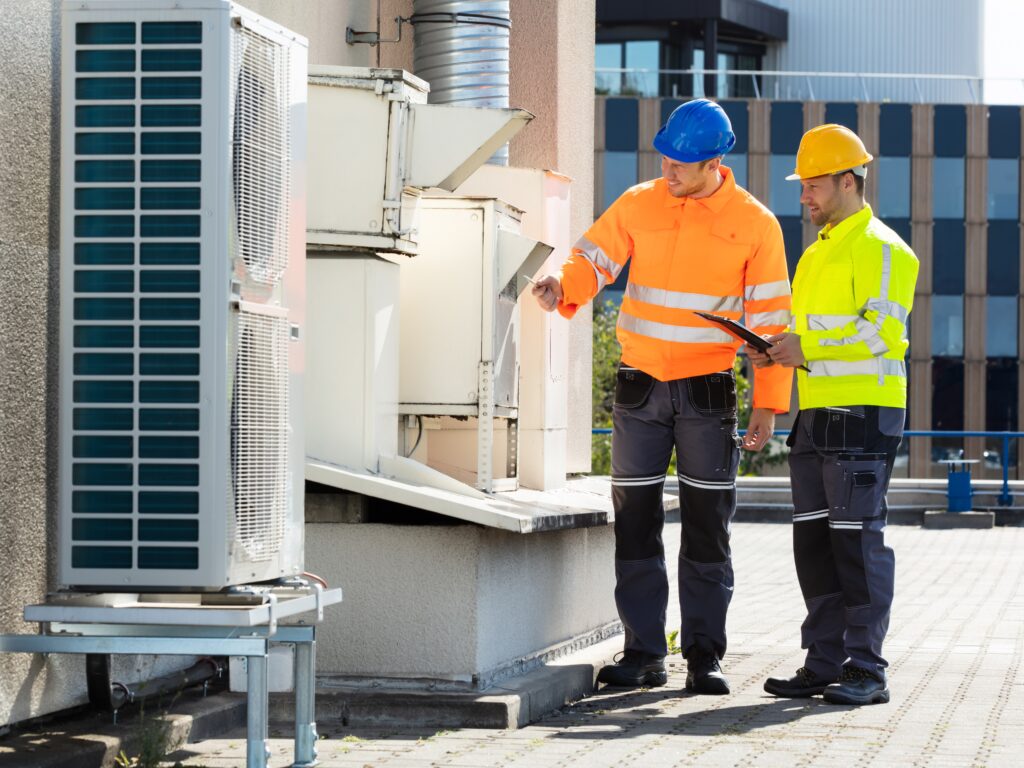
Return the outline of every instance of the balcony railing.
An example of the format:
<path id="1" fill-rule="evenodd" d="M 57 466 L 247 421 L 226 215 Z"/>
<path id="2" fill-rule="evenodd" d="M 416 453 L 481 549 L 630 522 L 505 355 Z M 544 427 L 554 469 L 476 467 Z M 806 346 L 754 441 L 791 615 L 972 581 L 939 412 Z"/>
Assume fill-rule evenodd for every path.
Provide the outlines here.
<path id="1" fill-rule="evenodd" d="M 980 104 L 1024 104 L 1024 79 L 1015 78 L 938 74 L 862 73 L 723 69 L 673 69 L 611 68 L 597 67 L 595 71 L 595 90 L 600 95 L 675 98 L 704 97 L 704 75 L 717 75 L 717 92 L 711 96 L 719 99 L 734 98 L 810 101 L 842 101 Z"/>

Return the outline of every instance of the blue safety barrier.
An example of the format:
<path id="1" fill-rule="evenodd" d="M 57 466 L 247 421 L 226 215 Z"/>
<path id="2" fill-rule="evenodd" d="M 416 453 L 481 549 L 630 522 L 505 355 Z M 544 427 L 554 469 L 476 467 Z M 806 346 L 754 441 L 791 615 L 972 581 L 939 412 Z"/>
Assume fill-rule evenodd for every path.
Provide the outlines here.
<path id="1" fill-rule="evenodd" d="M 924 437 L 955 438 L 973 437 L 1000 438 L 1002 442 L 1001 460 L 1002 474 L 1002 486 L 998 499 L 999 506 L 1011 506 L 1013 501 L 1009 486 L 1009 460 L 1011 440 L 1024 438 L 1024 432 L 998 431 L 950 431 L 928 430 L 909 430 L 904 432 L 904 438 Z M 970 470 L 957 470 L 957 476 L 954 480 L 954 471 L 951 467 L 948 474 L 949 483 L 948 487 L 950 511 L 969 511 L 973 492 L 970 482 Z M 611 434 L 611 428 L 592 428 L 592 434 Z M 946 460 L 942 463 L 956 462 L 961 464 L 976 463 L 978 460 L 966 460 L 962 459 Z M 786 437 L 790 430 L 778 430 L 774 432 L 774 437 Z M 954 510 L 952 504 L 962 505 L 966 496 L 968 506 Z M 745 430 L 738 430 L 741 435 L 745 434 Z M 956 493 L 956 502 L 952 497 Z"/>

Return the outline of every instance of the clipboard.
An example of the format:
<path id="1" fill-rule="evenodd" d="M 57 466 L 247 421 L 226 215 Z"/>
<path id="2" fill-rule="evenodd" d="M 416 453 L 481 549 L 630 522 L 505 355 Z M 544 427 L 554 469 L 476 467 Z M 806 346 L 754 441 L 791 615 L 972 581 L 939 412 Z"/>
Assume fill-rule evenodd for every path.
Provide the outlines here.
<path id="1" fill-rule="evenodd" d="M 695 314 L 717 325 L 735 338 L 745 342 L 764 354 L 771 348 L 772 344 L 742 324 L 734 320 L 718 315 L 701 311 L 694 311 Z M 800 364 L 799 369 L 810 372 L 808 367 Z"/>

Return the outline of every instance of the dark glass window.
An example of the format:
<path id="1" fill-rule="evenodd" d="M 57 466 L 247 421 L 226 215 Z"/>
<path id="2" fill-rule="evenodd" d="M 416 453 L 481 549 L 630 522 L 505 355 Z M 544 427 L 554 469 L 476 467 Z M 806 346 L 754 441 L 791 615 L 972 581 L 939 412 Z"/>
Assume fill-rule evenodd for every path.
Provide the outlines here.
<path id="1" fill-rule="evenodd" d="M 637 99 L 621 98 L 608 98 L 605 103 L 605 149 L 609 151 L 630 152 L 636 153 L 638 147 L 638 103 Z"/>
<path id="2" fill-rule="evenodd" d="M 966 154 L 966 113 L 964 105 L 954 105 L 944 104 L 934 106 L 934 153 L 936 157 L 963 158 Z"/>
<path id="3" fill-rule="evenodd" d="M 912 227 L 910 218 L 886 218 L 885 223 L 900 236 L 906 244 L 910 245 L 912 238 Z"/>
<path id="4" fill-rule="evenodd" d="M 964 398 L 964 365 L 962 361 L 954 360 L 934 359 L 932 367 L 932 428 L 938 430 L 963 430 Z"/>
<path id="5" fill-rule="evenodd" d="M 782 230 L 790 281 L 794 276 L 797 264 L 804 249 L 802 220 L 798 217 L 786 216 L 779 216 L 778 219 Z"/>
<path id="6" fill-rule="evenodd" d="M 748 170 L 748 159 L 746 154 L 734 152 L 731 152 L 725 157 L 724 164 L 732 170 L 736 184 L 742 187 L 746 188 L 747 184 Z"/>
<path id="7" fill-rule="evenodd" d="M 933 290 L 935 294 L 959 295 L 964 293 L 965 233 L 963 222 L 954 220 L 936 220 L 933 226 Z"/>
<path id="8" fill-rule="evenodd" d="M 828 102 L 825 107 L 825 123 L 836 123 L 845 126 L 856 133 L 858 128 L 858 122 L 857 105 L 852 103 Z"/>
<path id="9" fill-rule="evenodd" d="M 1016 431 L 1018 422 L 1018 364 L 1017 359 L 988 359 L 986 366 L 986 430 L 997 431 Z"/>
<path id="10" fill-rule="evenodd" d="M 912 146 L 912 113 L 910 104 L 882 104 L 880 108 L 879 124 L 880 138 L 880 154 L 884 156 L 910 156 Z"/>
<path id="11" fill-rule="evenodd" d="M 736 142 L 730 156 L 734 153 L 747 154 L 749 145 L 749 118 L 747 102 L 741 101 L 724 101 L 720 104 L 728 116 L 732 125 L 733 131 L 736 136 Z"/>
<path id="12" fill-rule="evenodd" d="M 1021 129 L 1020 108 L 1016 106 L 991 106 L 989 110 L 988 133 L 988 156 L 994 158 L 1019 158 L 1021 149 Z"/>
<path id="13" fill-rule="evenodd" d="M 803 105 L 799 102 L 776 102 L 771 105 L 770 128 L 770 150 L 773 155 L 795 155 L 801 138 L 804 132 L 803 127 Z"/>
<path id="14" fill-rule="evenodd" d="M 988 256 L 987 293 L 991 295 L 1001 295 L 1016 296 L 1019 292 L 1020 252 L 1020 224 L 1016 221 L 1000 221 L 989 222 L 987 232 L 987 250 Z"/>

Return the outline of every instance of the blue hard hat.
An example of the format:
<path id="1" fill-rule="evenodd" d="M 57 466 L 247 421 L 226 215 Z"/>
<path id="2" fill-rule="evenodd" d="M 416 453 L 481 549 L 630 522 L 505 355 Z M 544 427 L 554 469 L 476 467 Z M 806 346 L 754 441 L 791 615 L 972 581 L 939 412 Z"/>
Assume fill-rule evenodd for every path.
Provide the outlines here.
<path id="1" fill-rule="evenodd" d="M 721 106 L 707 99 L 694 99 L 679 106 L 670 115 L 666 123 L 658 132 L 653 141 L 654 148 L 661 154 L 679 162 L 693 163 L 724 155 L 732 149 L 736 141 L 729 118 Z"/>

